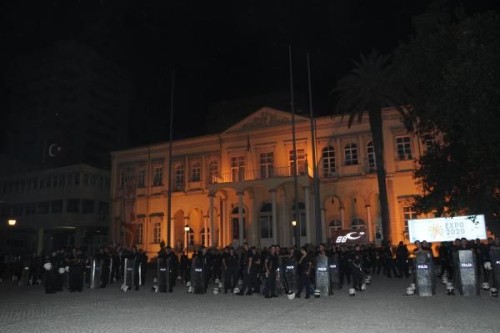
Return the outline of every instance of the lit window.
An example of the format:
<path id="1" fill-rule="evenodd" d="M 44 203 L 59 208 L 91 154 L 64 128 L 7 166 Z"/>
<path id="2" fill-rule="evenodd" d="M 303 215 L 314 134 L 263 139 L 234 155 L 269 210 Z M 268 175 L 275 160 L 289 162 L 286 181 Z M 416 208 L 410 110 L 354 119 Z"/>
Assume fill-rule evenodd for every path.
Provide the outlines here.
<path id="1" fill-rule="evenodd" d="M 342 228 L 341 220 L 337 219 L 333 219 L 329 224 L 329 229 L 332 230 L 341 230 Z"/>
<path id="2" fill-rule="evenodd" d="M 357 165 L 358 163 L 358 156 L 357 145 L 353 143 L 347 144 L 344 150 L 345 164 L 346 165 Z"/>
<path id="3" fill-rule="evenodd" d="M 232 178 L 233 182 L 241 181 L 245 180 L 245 160 L 244 156 L 236 156 L 238 157 L 233 157 L 231 160 L 231 168 Z"/>
<path id="4" fill-rule="evenodd" d="M 153 186 L 161 186 L 163 181 L 163 167 L 161 166 L 156 166 L 158 167 L 154 167 L 153 180 Z"/>
<path id="5" fill-rule="evenodd" d="M 201 166 L 199 162 L 196 162 L 191 165 L 191 181 L 193 182 L 197 182 L 201 180 Z"/>
<path id="6" fill-rule="evenodd" d="M 306 157 L 305 150 L 303 149 L 297 149 L 297 166 L 298 166 L 296 170 L 297 174 L 302 175 L 306 174 Z M 294 165 L 294 151 L 290 149 L 289 154 L 289 163 L 291 170 L 291 175 L 293 175 Z"/>
<path id="7" fill-rule="evenodd" d="M 365 222 L 360 218 L 356 218 L 352 220 L 351 225 L 351 229 L 354 230 L 365 229 Z"/>
<path id="8" fill-rule="evenodd" d="M 161 221 L 155 220 L 157 221 L 153 221 L 153 226 L 152 231 L 153 235 L 152 240 L 153 243 L 157 244 L 161 242 Z"/>
<path id="9" fill-rule="evenodd" d="M 207 228 L 207 231 L 205 235 L 205 231 L 205 228 L 202 228 L 201 231 L 200 235 L 201 237 L 201 244 L 206 247 L 209 245 L 210 241 L 210 228 Z M 206 244 L 205 240 L 205 236 L 207 236 L 206 237 L 208 241 Z"/>
<path id="10" fill-rule="evenodd" d="M 322 156 L 323 176 L 326 177 L 334 177 L 335 175 L 335 162 L 336 164 L 335 157 L 335 151 L 334 147 L 330 146 L 323 148 L 322 152 Z"/>
<path id="11" fill-rule="evenodd" d="M 259 221 L 261 233 L 261 238 L 272 238 L 273 236 L 272 219 L 272 205 L 269 203 L 265 203 L 262 207 L 259 213 Z"/>
<path id="12" fill-rule="evenodd" d="M 260 177 L 263 178 L 269 178 L 273 176 L 274 170 L 274 154 L 273 152 L 270 152 L 266 153 L 261 153 L 260 156 Z"/>
<path id="13" fill-rule="evenodd" d="M 239 207 L 235 207 L 232 211 L 232 223 L 233 239 L 239 239 Z M 246 223 L 245 214 L 245 210 L 243 207 L 242 211 L 243 219 L 243 237 L 245 240 L 246 236 L 246 229 L 245 225 Z"/>
<path id="14" fill-rule="evenodd" d="M 175 186 L 174 190 L 176 191 L 180 191 L 184 189 L 185 178 L 184 173 L 184 166 L 181 164 L 179 164 L 175 166 L 175 176 L 174 174 L 175 180 Z"/>
<path id="15" fill-rule="evenodd" d="M 404 226 L 405 233 L 408 233 L 408 220 L 417 218 L 417 214 L 415 210 L 414 210 L 412 206 L 403 206 L 403 212 L 404 220 L 405 228 Z"/>
<path id="16" fill-rule="evenodd" d="M 141 244 L 143 244 L 143 223 L 140 223 L 136 225 L 136 231 L 135 235 L 136 239 L 136 243 Z"/>
<path id="17" fill-rule="evenodd" d="M 411 140 L 409 136 L 399 136 L 401 137 L 396 137 L 396 145 L 397 155 L 400 161 L 401 160 L 411 160 L 412 158 L 411 144 Z"/>
<path id="18" fill-rule="evenodd" d="M 145 171 L 144 169 L 140 169 L 138 172 L 138 182 L 137 186 L 140 188 L 144 188 L 145 186 Z"/>
<path id="19" fill-rule="evenodd" d="M 216 182 L 216 178 L 219 176 L 219 172 L 218 163 L 216 160 L 213 160 L 209 162 L 209 170 L 210 180 L 213 184 L 214 183 Z"/>
<path id="20" fill-rule="evenodd" d="M 368 164 L 369 172 L 374 172 L 376 168 L 375 150 L 374 149 L 373 143 L 371 140 L 367 145 L 367 150 Z"/>

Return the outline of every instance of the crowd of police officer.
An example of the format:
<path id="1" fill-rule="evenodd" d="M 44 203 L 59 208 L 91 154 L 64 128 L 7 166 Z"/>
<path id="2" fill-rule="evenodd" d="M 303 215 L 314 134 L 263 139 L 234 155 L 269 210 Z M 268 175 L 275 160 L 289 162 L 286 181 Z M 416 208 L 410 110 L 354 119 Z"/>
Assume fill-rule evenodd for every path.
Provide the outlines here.
<path id="1" fill-rule="evenodd" d="M 163 243 L 154 262 L 168 262 L 167 291 L 171 293 L 176 285 L 190 286 L 194 275 L 199 271 L 203 273 L 202 292 L 206 292 L 211 281 L 215 284 L 217 290 L 241 296 L 245 295 L 260 294 L 267 298 L 277 297 L 280 293 L 293 294 L 298 298 L 305 290 L 305 298 L 309 298 L 318 282 L 315 274 L 318 258 L 325 257 L 336 263 L 338 277 L 335 288 L 340 289 L 347 285 L 355 291 L 363 290 L 367 275 L 384 275 L 389 277 L 409 278 L 414 269 L 411 258 L 420 251 L 427 251 L 432 257 L 432 244 L 416 241 L 415 250 L 411 253 L 402 241 L 395 247 L 388 242 L 384 242 L 378 247 L 372 244 L 346 245 L 333 244 L 329 246 L 322 244 L 316 247 L 309 244 L 298 249 L 292 248 L 282 248 L 278 245 L 260 249 L 245 243 L 238 249 L 229 246 L 220 251 L 202 246 L 189 258 L 183 253 L 179 255 Z M 145 252 L 133 246 L 129 250 L 118 245 L 101 247 L 94 255 L 89 256 L 77 248 L 56 250 L 46 257 L 37 257 L 23 258 L 4 255 L 0 257 L 0 277 L 26 285 L 44 284 L 46 293 L 54 293 L 66 289 L 72 292 L 82 292 L 85 285 L 94 288 L 104 288 L 119 281 L 122 287 L 127 283 L 129 288 L 137 290 L 145 284 L 148 268 L 148 258 Z M 475 255 L 477 274 L 483 283 L 492 283 L 494 288 L 498 288 L 497 279 L 492 278 L 492 259 L 490 255 L 492 247 L 500 248 L 500 240 L 489 239 L 485 242 L 458 239 L 454 242 L 443 242 L 436 249 L 439 256 L 433 259 L 440 265 L 439 277 L 446 275 L 450 280 L 454 277 L 455 264 L 452 254 L 461 249 L 471 249 Z M 291 277 L 284 274 L 284 258 L 292 263 L 296 274 Z M 157 291 L 158 280 L 161 269 L 158 263 L 154 273 L 153 291 Z M 127 279 L 127 270 L 131 273 Z M 194 270 L 194 264 L 199 270 Z"/>

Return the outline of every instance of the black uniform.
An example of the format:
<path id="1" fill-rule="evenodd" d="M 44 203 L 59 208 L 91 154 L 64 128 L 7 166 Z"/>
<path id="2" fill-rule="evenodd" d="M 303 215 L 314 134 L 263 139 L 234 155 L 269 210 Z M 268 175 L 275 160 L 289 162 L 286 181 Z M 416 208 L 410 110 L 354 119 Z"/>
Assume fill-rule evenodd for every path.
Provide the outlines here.
<path id="1" fill-rule="evenodd" d="M 223 264 L 224 270 L 224 293 L 227 293 L 228 290 L 233 290 L 237 284 L 238 280 L 239 270 L 239 258 L 237 254 L 233 251 L 229 252 L 225 252 L 222 257 Z"/>

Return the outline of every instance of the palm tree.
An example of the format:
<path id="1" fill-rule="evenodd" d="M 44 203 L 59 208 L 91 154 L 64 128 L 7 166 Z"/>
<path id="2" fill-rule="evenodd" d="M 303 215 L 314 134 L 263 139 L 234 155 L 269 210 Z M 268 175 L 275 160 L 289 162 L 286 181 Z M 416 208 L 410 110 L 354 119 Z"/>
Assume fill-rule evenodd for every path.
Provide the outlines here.
<path id="1" fill-rule="evenodd" d="M 348 126 L 350 127 L 355 120 L 361 121 L 363 114 L 368 111 L 370 128 L 372 135 L 375 155 L 377 176 L 380 200 L 383 235 L 384 240 L 390 240 L 391 228 L 386 182 L 386 175 L 384 159 L 384 146 L 382 128 L 382 108 L 392 106 L 397 107 L 404 115 L 404 110 L 397 101 L 401 96 L 401 90 L 397 87 L 391 74 L 389 56 L 382 55 L 373 50 L 368 56 L 362 54 L 359 62 L 355 61 L 353 70 L 343 78 L 339 80 L 336 87 L 333 92 L 338 98 L 335 113 L 343 115 L 349 115 L 349 119 Z"/>

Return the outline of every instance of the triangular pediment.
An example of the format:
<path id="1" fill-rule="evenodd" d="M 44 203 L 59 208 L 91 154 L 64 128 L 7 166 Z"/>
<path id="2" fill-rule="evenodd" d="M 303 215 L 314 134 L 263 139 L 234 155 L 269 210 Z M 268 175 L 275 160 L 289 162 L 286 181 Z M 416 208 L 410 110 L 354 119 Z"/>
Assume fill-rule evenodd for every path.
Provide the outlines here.
<path id="1" fill-rule="evenodd" d="M 228 129 L 224 133 L 246 132 L 257 129 L 267 128 L 285 125 L 290 125 L 292 121 L 292 114 L 288 112 L 282 111 L 268 107 L 263 107 L 245 118 Z M 295 119 L 296 123 L 306 121 L 309 119 L 302 116 L 295 115 Z"/>

